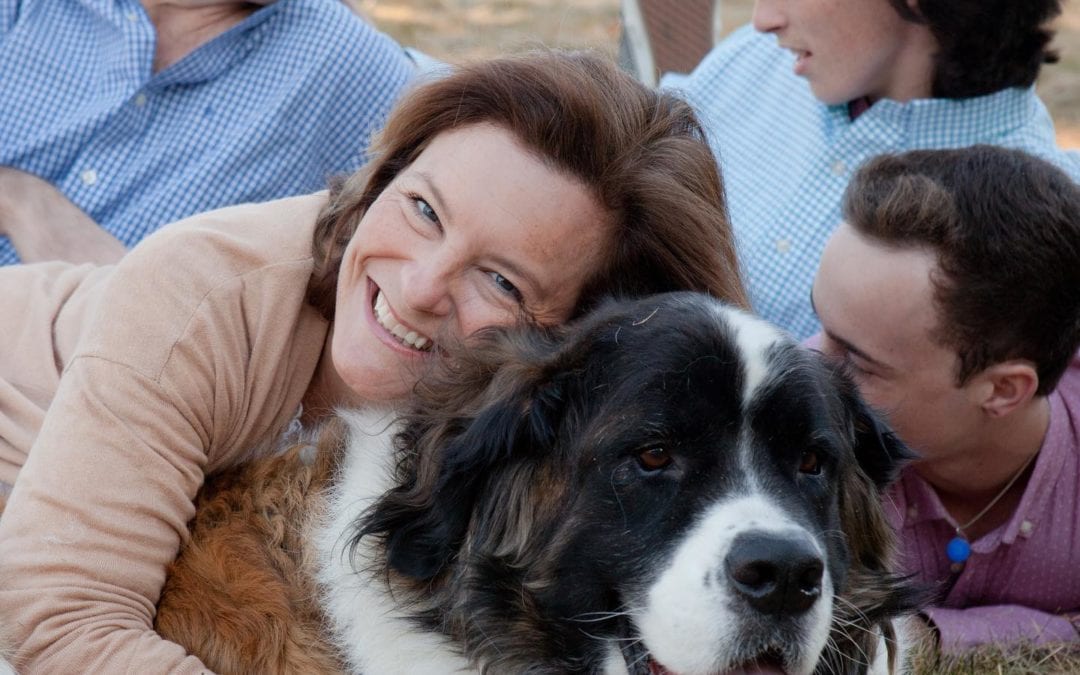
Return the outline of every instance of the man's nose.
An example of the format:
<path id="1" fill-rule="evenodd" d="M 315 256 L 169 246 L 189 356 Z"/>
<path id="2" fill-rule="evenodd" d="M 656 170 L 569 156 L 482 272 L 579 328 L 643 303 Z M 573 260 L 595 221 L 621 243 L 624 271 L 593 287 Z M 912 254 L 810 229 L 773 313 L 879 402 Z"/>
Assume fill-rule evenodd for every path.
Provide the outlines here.
<path id="1" fill-rule="evenodd" d="M 781 30 L 786 24 L 786 14 L 783 12 L 781 0 L 756 0 L 754 4 L 752 19 L 752 24 L 757 31 L 765 33 L 771 33 Z"/>

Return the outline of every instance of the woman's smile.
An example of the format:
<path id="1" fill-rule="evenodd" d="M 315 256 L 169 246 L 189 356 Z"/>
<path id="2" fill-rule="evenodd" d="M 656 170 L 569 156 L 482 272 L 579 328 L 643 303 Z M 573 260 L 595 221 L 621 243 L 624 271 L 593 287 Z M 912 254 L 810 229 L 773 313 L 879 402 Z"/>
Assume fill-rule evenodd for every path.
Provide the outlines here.
<path id="1" fill-rule="evenodd" d="M 563 321 L 570 315 L 582 286 L 593 271 L 610 236 L 609 217 L 590 190 L 577 179 L 552 168 L 503 128 L 480 124 L 441 133 L 381 193 L 364 214 L 342 258 L 331 351 L 334 369 L 352 392 L 367 401 L 394 401 L 408 394 L 423 368 L 418 367 L 447 340 L 460 340 L 485 327 L 514 324 L 526 317 L 543 324 Z"/>
<path id="2" fill-rule="evenodd" d="M 412 355 L 422 354 L 432 351 L 434 344 L 433 339 L 401 321 L 388 302 L 384 293 L 373 281 L 369 280 L 369 290 L 373 298 L 372 307 L 372 318 L 379 328 L 384 329 L 384 341 L 394 347 L 399 346 L 404 347 L 406 352 Z"/>

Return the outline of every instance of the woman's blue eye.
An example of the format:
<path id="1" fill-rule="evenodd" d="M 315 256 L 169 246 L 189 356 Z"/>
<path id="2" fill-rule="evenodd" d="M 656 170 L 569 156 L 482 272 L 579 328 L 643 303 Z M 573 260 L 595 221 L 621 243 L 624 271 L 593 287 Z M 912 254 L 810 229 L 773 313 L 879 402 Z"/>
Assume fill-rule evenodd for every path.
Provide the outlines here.
<path id="1" fill-rule="evenodd" d="M 505 292 L 512 295 L 520 301 L 522 297 L 520 292 L 512 282 L 502 275 L 496 272 L 490 272 L 491 276 L 496 285 Z"/>
<path id="2" fill-rule="evenodd" d="M 413 199 L 418 212 L 425 218 L 435 223 L 439 222 L 438 216 L 432 207 L 424 199 L 417 197 Z"/>

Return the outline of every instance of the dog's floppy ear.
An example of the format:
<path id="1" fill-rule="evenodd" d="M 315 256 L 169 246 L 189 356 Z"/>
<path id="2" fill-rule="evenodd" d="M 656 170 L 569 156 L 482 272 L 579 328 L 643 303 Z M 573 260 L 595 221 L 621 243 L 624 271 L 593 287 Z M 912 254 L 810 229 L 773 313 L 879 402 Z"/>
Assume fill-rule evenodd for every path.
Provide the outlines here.
<path id="1" fill-rule="evenodd" d="M 898 476 L 901 469 L 910 461 L 916 458 L 916 454 L 893 432 L 881 414 L 874 410 L 863 400 L 851 378 L 837 368 L 833 368 L 833 376 L 843 404 L 851 420 L 854 430 L 854 453 L 861 468 L 879 489 L 891 484 Z"/>
<path id="2" fill-rule="evenodd" d="M 501 372 L 487 389 L 488 403 L 469 419 L 455 421 L 453 430 L 432 430 L 415 438 L 419 446 L 410 449 L 416 458 L 402 484 L 385 495 L 368 514 L 359 535 L 384 534 L 388 566 L 397 572 L 414 579 L 428 580 L 437 576 L 457 552 L 467 532 L 477 499 L 493 476 L 512 459 L 513 454 L 544 452 L 553 445 L 563 401 L 560 380 L 534 381 L 524 369 L 515 373 Z"/>

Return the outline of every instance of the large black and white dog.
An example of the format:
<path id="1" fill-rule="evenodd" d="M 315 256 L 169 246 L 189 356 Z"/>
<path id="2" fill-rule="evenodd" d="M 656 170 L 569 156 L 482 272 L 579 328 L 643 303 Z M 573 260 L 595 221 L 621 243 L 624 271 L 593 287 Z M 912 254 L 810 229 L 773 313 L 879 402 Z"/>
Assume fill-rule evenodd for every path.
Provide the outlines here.
<path id="1" fill-rule="evenodd" d="M 483 671 L 504 673 L 571 673 L 885 672 L 896 667 L 893 621 L 917 604 L 920 593 L 889 570 L 891 540 L 878 495 L 909 453 L 865 407 L 846 378 L 767 323 L 701 295 L 679 292 L 608 305 L 560 333 L 498 332 L 441 376 L 428 379 L 419 413 L 406 419 L 391 443 L 384 417 L 351 413 L 348 447 L 332 489 L 326 516 L 314 532 L 323 609 L 350 670 L 369 674 Z"/>

